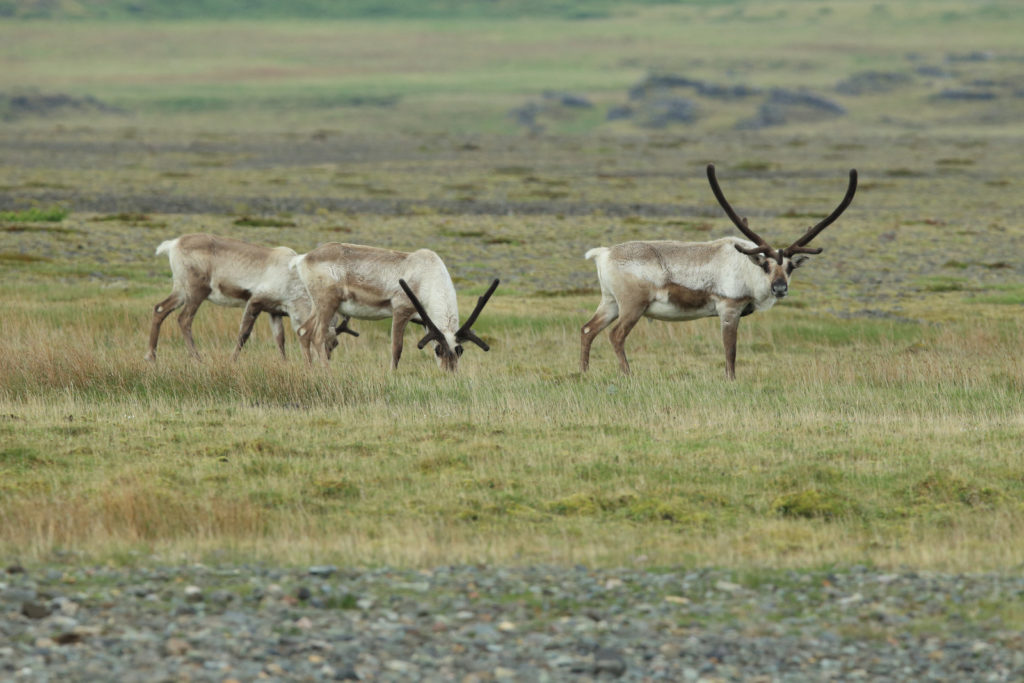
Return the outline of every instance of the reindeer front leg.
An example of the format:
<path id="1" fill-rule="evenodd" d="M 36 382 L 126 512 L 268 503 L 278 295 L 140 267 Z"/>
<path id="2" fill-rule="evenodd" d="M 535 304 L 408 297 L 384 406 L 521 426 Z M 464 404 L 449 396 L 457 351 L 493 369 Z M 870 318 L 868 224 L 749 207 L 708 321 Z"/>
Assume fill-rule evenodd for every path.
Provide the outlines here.
<path id="1" fill-rule="evenodd" d="M 282 360 L 287 360 L 285 349 L 285 336 L 283 322 L 283 316 L 279 314 L 273 314 L 272 312 L 270 323 L 274 339 L 281 355 Z"/>
<path id="2" fill-rule="evenodd" d="M 738 334 L 738 327 L 743 308 L 743 304 L 734 305 L 729 305 L 722 308 L 719 312 L 721 324 L 726 364 L 726 379 L 735 380 L 735 365 Z"/>
<path id="3" fill-rule="evenodd" d="M 243 313 L 239 331 L 239 335 L 235 349 L 232 355 L 232 361 L 236 361 L 243 347 L 249 338 L 256 320 L 258 316 L 263 309 L 259 304 L 250 299 L 247 303 Z"/>
<path id="4" fill-rule="evenodd" d="M 393 316 L 391 336 L 392 338 L 392 369 L 396 370 L 403 350 L 405 328 L 415 312 L 414 308 L 395 308 L 393 311 Z"/>

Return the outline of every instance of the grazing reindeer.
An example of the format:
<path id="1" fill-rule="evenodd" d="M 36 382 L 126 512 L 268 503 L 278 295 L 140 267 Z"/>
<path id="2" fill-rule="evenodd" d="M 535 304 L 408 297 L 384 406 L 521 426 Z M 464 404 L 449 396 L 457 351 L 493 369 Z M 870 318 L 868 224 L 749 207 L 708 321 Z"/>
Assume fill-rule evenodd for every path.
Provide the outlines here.
<path id="1" fill-rule="evenodd" d="M 236 359 L 251 333 L 256 318 L 263 310 L 270 314 L 273 333 L 282 357 L 285 357 L 282 317 L 289 316 L 295 329 L 308 318 L 312 310 L 310 298 L 303 284 L 289 267 L 289 262 L 297 253 L 288 247 L 267 248 L 232 239 L 205 234 L 190 234 L 160 243 L 155 255 L 167 253 L 172 271 L 172 294 L 155 306 L 146 360 L 155 361 L 160 328 L 165 318 L 178 308 L 183 307 L 178 322 L 191 355 L 198 359 L 199 355 L 192 336 L 191 327 L 196 311 L 203 301 L 208 299 L 215 304 L 245 308 L 236 347 L 232 359 Z M 347 319 L 342 322 L 337 331 L 359 336 L 347 327 Z"/>
<path id="2" fill-rule="evenodd" d="M 748 227 L 746 218 L 740 217 L 728 203 L 718 184 L 713 164 L 708 164 L 707 173 L 713 193 L 731 220 L 750 241 L 729 237 L 709 242 L 637 241 L 590 249 L 584 257 L 595 260 L 603 299 L 594 315 L 581 329 L 581 371 L 588 371 L 591 344 L 595 337 L 618 317 L 620 322 L 610 331 L 610 339 L 624 374 L 631 372 L 624 349 L 625 339 L 641 316 L 667 321 L 688 320 L 716 315 L 721 319 L 727 378 L 734 379 L 737 333 L 740 317 L 771 308 L 776 301 L 786 296 L 791 273 L 806 260 L 805 256 L 792 257 L 798 254 L 819 254 L 823 249 L 805 246 L 841 215 L 852 201 L 857 186 L 857 171 L 851 169 L 846 196 L 835 210 L 788 247 L 778 251 Z"/>
<path id="3" fill-rule="evenodd" d="M 462 342 L 471 341 L 487 352 L 490 348 L 470 329 L 499 283 L 496 278 L 478 302 L 468 320 L 460 326 L 455 288 L 443 261 L 432 251 L 424 249 L 409 253 L 352 244 L 326 243 L 302 256 L 293 258 L 291 264 L 307 288 L 313 302 L 313 314 L 297 331 L 307 361 L 312 362 L 311 348 L 325 362 L 329 360 L 334 334 L 328 323 L 335 314 L 370 320 L 392 318 L 392 369 L 397 368 L 402 351 L 405 327 L 410 320 L 423 324 L 428 332 L 417 344 L 418 349 L 433 341 L 438 364 L 444 370 L 455 371 L 463 351 Z"/>

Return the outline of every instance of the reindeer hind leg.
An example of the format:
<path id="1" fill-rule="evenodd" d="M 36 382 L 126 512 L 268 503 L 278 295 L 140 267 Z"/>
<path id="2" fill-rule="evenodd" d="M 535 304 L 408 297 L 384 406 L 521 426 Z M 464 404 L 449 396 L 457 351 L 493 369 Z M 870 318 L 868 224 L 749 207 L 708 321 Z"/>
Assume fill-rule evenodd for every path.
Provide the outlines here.
<path id="1" fill-rule="evenodd" d="M 590 352 L 593 341 L 599 333 L 618 318 L 619 313 L 618 306 L 614 299 L 609 297 L 604 297 L 593 316 L 581 329 L 581 347 L 580 368 L 581 372 L 586 372 L 589 367 Z"/>
<path id="2" fill-rule="evenodd" d="M 626 338 L 646 310 L 646 305 L 639 303 L 621 308 L 619 321 L 609 334 L 609 338 L 620 363 L 620 368 L 624 374 L 630 374 L 631 370 L 625 352 L 624 344 Z"/>
<path id="3" fill-rule="evenodd" d="M 191 329 L 192 324 L 196 313 L 200 305 L 207 297 L 211 291 L 209 287 L 206 287 L 201 290 L 192 294 L 184 304 L 182 311 L 178 317 L 178 323 L 186 342 L 186 344 L 192 356 L 196 359 L 200 359 L 200 355 L 195 345 Z"/>
<path id="4" fill-rule="evenodd" d="M 155 362 L 156 358 L 156 350 L 161 326 L 163 322 L 171 313 L 182 305 L 183 301 L 183 297 L 175 291 L 171 295 L 159 303 L 154 307 L 150 333 L 148 350 L 144 357 L 146 361 Z"/>

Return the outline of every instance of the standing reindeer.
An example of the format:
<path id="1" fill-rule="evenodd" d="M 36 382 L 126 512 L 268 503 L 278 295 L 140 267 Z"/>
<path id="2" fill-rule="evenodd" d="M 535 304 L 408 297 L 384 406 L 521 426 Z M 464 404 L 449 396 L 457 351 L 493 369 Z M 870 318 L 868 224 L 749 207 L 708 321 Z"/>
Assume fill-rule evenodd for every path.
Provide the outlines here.
<path id="1" fill-rule="evenodd" d="M 231 359 L 236 359 L 251 333 L 256 318 L 263 310 L 270 314 L 273 333 L 283 359 L 285 355 L 282 317 L 289 316 L 294 330 L 308 318 L 312 310 L 310 298 L 303 284 L 289 266 L 289 261 L 297 256 L 296 252 L 288 247 L 267 248 L 232 239 L 205 234 L 190 234 L 160 243 L 155 255 L 167 253 L 172 271 L 172 294 L 155 306 L 146 360 L 155 361 L 160 328 L 165 318 L 178 308 L 183 307 L 177 321 L 193 358 L 200 358 L 192 336 L 191 327 L 196 311 L 204 300 L 224 306 L 245 307 L 235 350 Z M 346 318 L 336 331 L 359 335 L 347 327 Z"/>
<path id="2" fill-rule="evenodd" d="M 789 246 L 778 251 L 748 227 L 746 218 L 739 216 L 727 201 L 717 181 L 713 164 L 708 164 L 707 175 L 714 195 L 733 223 L 751 241 L 730 237 L 707 242 L 635 241 L 589 250 L 584 257 L 595 260 L 602 294 L 602 299 L 594 315 L 581 329 L 581 371 L 588 371 L 591 343 L 601 331 L 618 318 L 620 322 L 610 331 L 610 339 L 624 374 L 631 372 L 624 348 L 625 339 L 642 316 L 667 321 L 689 320 L 712 316 L 720 317 L 725 353 L 727 379 L 735 379 L 735 363 L 738 326 L 740 317 L 771 308 L 777 300 L 786 296 L 792 271 L 806 261 L 804 254 L 819 254 L 823 249 L 805 246 L 841 215 L 851 203 L 857 186 L 857 171 L 851 169 L 846 195 L 836 209 Z"/>
<path id="3" fill-rule="evenodd" d="M 369 320 L 392 318 L 392 369 L 397 368 L 402 351 L 405 327 L 410 320 L 423 324 L 428 333 L 416 344 L 420 350 L 429 342 L 435 342 L 435 354 L 440 368 L 455 372 L 466 341 L 472 342 L 487 352 L 490 348 L 470 329 L 500 282 L 496 278 L 485 294 L 480 297 L 470 317 L 460 326 L 455 288 L 444 263 L 435 252 L 425 249 L 409 253 L 353 244 L 326 243 L 304 255 L 293 258 L 291 264 L 307 288 L 313 303 L 313 315 L 296 331 L 308 362 L 312 362 L 313 351 L 326 363 L 337 340 L 329 322 L 335 314 Z"/>

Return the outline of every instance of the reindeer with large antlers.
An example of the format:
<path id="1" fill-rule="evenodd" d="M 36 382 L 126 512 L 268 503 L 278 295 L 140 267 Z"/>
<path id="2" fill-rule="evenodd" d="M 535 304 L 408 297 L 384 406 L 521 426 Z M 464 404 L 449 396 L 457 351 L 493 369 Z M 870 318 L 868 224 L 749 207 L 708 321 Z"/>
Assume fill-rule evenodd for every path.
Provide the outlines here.
<path id="1" fill-rule="evenodd" d="M 635 241 L 589 250 L 584 257 L 595 260 L 603 299 L 594 315 L 581 329 L 581 371 L 588 371 L 591 344 L 599 333 L 618 318 L 618 324 L 610 331 L 610 339 L 623 372 L 629 374 L 630 368 L 624 349 L 624 340 L 642 316 L 671 322 L 714 316 L 720 317 L 725 353 L 727 378 L 734 379 L 738 324 L 741 317 L 771 308 L 777 300 L 786 296 L 792 271 L 807 261 L 805 255 L 822 253 L 822 249 L 806 246 L 840 216 L 852 202 L 857 184 L 857 171 L 851 169 L 846 195 L 834 211 L 785 249 L 777 249 L 748 227 L 748 222 L 731 207 L 718 184 L 713 164 L 708 164 L 707 174 L 713 193 L 727 215 L 748 240 L 728 237 L 709 242 Z"/>
<path id="2" fill-rule="evenodd" d="M 463 343 L 469 341 L 488 352 L 489 346 L 470 329 L 500 282 L 496 279 L 479 299 L 469 318 L 460 327 L 456 291 L 444 263 L 435 252 L 425 249 L 409 253 L 353 244 L 328 243 L 290 261 L 313 299 L 313 315 L 297 331 L 308 362 L 316 354 L 326 363 L 336 342 L 336 334 L 329 324 L 335 313 L 359 319 L 376 320 L 392 317 L 392 368 L 397 368 L 403 348 L 404 331 L 409 321 L 421 323 L 428 332 L 416 345 L 420 350 L 433 341 L 438 365 L 444 370 L 455 371 L 463 351 Z"/>

